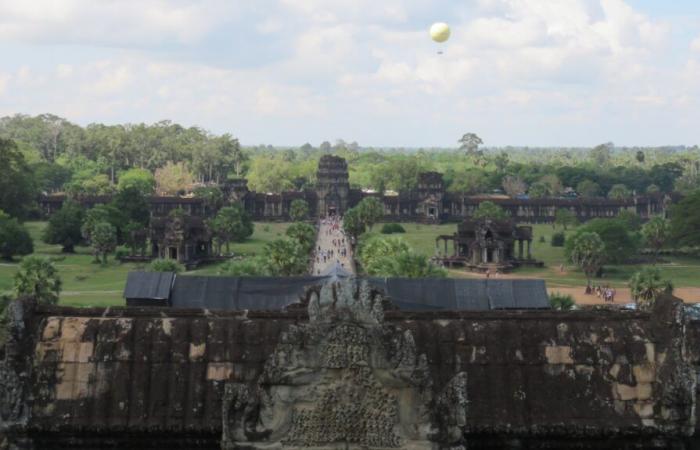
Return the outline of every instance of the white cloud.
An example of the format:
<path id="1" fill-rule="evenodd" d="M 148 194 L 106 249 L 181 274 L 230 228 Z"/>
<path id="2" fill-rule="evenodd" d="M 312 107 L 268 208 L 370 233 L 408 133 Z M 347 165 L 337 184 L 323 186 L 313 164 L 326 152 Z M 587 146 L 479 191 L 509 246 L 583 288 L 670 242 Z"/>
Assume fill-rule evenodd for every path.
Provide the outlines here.
<path id="1" fill-rule="evenodd" d="M 169 2 L 164 0 L 121 0 L 117 2 L 84 0 L 34 0 L 30 1 L 0 1 L 0 39 L 7 41 L 59 43 L 77 43 L 107 45 L 146 46 L 167 42 L 191 43 L 203 37 L 225 18 L 234 14 L 235 9 L 222 0 Z"/>
<path id="2" fill-rule="evenodd" d="M 55 112 L 83 122 L 155 120 L 166 118 L 239 134 L 243 141 L 283 143 L 313 141 L 351 135 L 360 142 L 398 145 L 445 144 L 468 125 L 492 143 L 536 143 L 569 135 L 572 144 L 611 140 L 625 142 L 614 133 L 622 132 L 634 137 L 643 126 L 631 119 L 654 121 L 657 115 L 679 111 L 697 117 L 699 62 L 690 56 L 684 67 L 666 57 L 673 43 L 669 24 L 639 12 L 629 0 L 479 0 L 477 4 L 444 0 L 307 0 L 205 1 L 125 0 L 118 3 L 75 0 L 0 2 L 0 37 L 11 42 L 70 42 L 101 47 L 98 56 L 60 59 L 63 63 L 46 70 L 42 63 L 18 58 L 0 86 L 4 105 L 15 104 L 19 112 Z M 430 41 L 426 31 L 430 21 L 443 14 L 452 26 L 452 38 L 442 48 Z M 614 115 L 619 123 L 599 127 L 601 118 Z M 591 134 L 591 127 L 610 134 L 609 138 Z M 270 53 L 265 59 L 255 60 L 257 51 Z M 700 37 L 690 47 L 700 52 Z M 249 55 L 254 64 L 238 63 Z M 219 48 L 209 48 L 213 35 Z M 180 46 L 195 50 L 179 53 Z M 560 134 L 544 132 L 555 127 Z"/>

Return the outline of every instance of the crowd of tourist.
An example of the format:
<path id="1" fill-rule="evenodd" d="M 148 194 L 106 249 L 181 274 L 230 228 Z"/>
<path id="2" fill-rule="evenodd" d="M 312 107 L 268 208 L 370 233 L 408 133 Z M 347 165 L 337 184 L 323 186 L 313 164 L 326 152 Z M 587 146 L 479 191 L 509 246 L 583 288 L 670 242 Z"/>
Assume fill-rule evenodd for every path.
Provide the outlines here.
<path id="1" fill-rule="evenodd" d="M 315 260 L 314 269 L 314 274 L 319 275 L 323 273 L 327 267 L 333 264 L 346 268 L 350 268 L 349 259 L 348 241 L 342 226 L 342 217 L 338 216 L 332 216 L 321 220 L 321 225 L 319 231 L 319 236 L 314 255 Z"/>

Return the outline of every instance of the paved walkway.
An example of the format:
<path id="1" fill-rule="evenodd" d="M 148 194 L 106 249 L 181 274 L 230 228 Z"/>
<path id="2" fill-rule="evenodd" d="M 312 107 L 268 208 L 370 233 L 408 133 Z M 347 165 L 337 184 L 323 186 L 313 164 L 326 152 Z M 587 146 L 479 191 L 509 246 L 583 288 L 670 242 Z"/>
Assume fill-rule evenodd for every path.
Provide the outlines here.
<path id="1" fill-rule="evenodd" d="M 331 268 L 338 264 L 347 271 L 354 274 L 355 269 L 352 257 L 352 250 L 348 239 L 343 234 L 341 221 L 335 221 L 326 219 L 321 221 L 315 249 L 313 269 L 312 275 L 321 275 Z"/>

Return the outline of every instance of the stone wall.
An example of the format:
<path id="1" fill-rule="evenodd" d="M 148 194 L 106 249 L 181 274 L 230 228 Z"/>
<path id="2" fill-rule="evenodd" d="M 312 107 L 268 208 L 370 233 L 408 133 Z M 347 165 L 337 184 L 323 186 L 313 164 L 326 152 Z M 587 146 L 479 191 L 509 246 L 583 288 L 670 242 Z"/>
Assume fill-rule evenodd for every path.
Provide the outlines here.
<path id="1" fill-rule="evenodd" d="M 559 442 L 554 449 L 589 440 L 592 448 L 663 448 L 671 442 L 682 447 L 695 435 L 696 375 L 700 326 L 687 322 L 678 299 L 663 299 L 652 313 L 603 311 L 573 312 L 401 313 L 365 286 L 331 286 L 311 292 L 303 307 L 284 312 L 215 313 L 210 311 L 132 308 L 84 309 L 35 306 L 28 300 L 13 304 L 11 337 L 0 365 L 0 428 L 18 448 L 48 448 L 60 441 L 73 448 L 98 446 L 96 442 L 134 445 L 137 441 L 207 449 L 221 441 L 226 448 L 263 448 L 278 442 L 281 448 L 503 448 L 547 448 L 545 442 Z M 344 426 L 343 416 L 357 409 L 365 419 L 361 430 Z M 351 389 L 356 382 L 363 390 Z"/>

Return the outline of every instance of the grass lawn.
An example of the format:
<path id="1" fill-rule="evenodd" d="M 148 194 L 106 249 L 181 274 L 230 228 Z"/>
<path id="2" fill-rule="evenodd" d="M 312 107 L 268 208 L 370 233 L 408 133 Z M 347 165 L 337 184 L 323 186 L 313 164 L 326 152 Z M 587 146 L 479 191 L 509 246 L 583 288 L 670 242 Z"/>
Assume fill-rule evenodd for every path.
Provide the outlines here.
<path id="1" fill-rule="evenodd" d="M 58 245 L 49 245 L 41 241 L 41 233 L 47 222 L 30 222 L 26 224 L 34 240 L 35 255 L 45 256 L 53 259 L 63 281 L 63 290 L 60 297 L 60 304 L 72 306 L 112 306 L 125 304 L 122 295 L 128 271 L 143 269 L 143 265 L 131 263 L 121 264 L 111 258 L 107 265 L 95 264 L 89 247 L 76 247 L 76 254 L 62 254 Z M 288 225 L 283 223 L 256 223 L 254 235 L 248 241 L 238 244 L 232 244 L 231 249 L 238 254 L 252 255 L 260 252 L 264 244 L 283 235 Z M 0 292 L 11 292 L 13 284 L 13 276 L 19 264 L 3 262 L 0 266 Z M 201 267 L 185 274 L 217 274 L 218 264 Z"/>
<path id="2" fill-rule="evenodd" d="M 532 246 L 532 253 L 533 257 L 545 263 L 545 268 L 520 268 L 512 274 L 516 276 L 543 278 L 550 287 L 570 287 L 585 286 L 586 278 L 582 272 L 569 264 L 566 260 L 563 248 L 552 247 L 550 243 L 552 233 L 561 229 L 554 230 L 551 225 L 537 224 L 533 226 L 534 238 Z M 433 256 L 435 252 L 435 238 L 439 235 L 450 235 L 457 231 L 457 224 L 428 225 L 411 223 L 401 223 L 406 230 L 406 234 L 396 234 L 390 236 L 400 236 L 404 239 L 417 251 L 428 256 Z M 700 259 L 674 257 L 668 258 L 659 266 L 664 277 L 673 280 L 675 287 L 700 287 Z M 629 279 L 640 267 L 639 265 L 617 265 L 606 266 L 604 278 L 601 282 L 617 287 L 626 287 Z M 469 277 L 475 276 L 463 270 L 450 270 L 450 277 Z M 560 272 L 560 264 L 564 264 L 564 272 Z M 545 242 L 540 242 L 541 235 L 545 237 Z M 381 226 L 375 226 L 375 232 L 379 230 Z M 573 232 L 569 228 L 567 235 Z"/>

